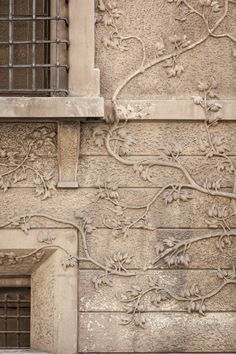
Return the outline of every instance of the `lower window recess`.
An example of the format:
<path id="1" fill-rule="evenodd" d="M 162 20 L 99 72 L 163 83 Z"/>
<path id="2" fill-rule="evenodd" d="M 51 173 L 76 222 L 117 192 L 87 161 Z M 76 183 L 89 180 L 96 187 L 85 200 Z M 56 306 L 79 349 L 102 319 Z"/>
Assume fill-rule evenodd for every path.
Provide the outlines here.
<path id="1" fill-rule="evenodd" d="M 28 287 L 0 287 L 0 349 L 29 348 L 30 346 L 30 307 L 31 303 L 30 288 Z"/>

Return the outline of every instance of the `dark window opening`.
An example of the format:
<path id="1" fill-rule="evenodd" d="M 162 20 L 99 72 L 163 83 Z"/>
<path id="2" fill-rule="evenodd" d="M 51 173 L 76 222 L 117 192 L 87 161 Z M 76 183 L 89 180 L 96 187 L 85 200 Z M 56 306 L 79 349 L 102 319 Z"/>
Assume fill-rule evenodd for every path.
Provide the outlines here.
<path id="1" fill-rule="evenodd" d="M 68 74 L 67 53 L 69 44 L 68 39 L 68 35 L 67 0 L 0 0 L 0 95 L 67 95 L 67 72 Z"/>
<path id="2" fill-rule="evenodd" d="M 19 287 L 15 288 L 9 288 L 5 287 L 0 289 L 0 349 L 9 348 L 29 348 L 30 346 L 30 288 L 23 288 Z"/>

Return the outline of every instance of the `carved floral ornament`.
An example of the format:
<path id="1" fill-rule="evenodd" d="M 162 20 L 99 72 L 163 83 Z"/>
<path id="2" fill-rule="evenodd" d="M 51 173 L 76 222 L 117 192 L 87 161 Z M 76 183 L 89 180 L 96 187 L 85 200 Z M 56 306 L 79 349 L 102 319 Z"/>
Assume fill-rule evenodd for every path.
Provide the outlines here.
<path id="1" fill-rule="evenodd" d="M 16 148 L 11 146 L 0 146 L 0 190 L 7 192 L 10 187 L 17 186 L 17 184 L 21 183 L 30 178 L 30 181 L 34 187 L 35 195 L 45 200 L 50 197 L 55 189 L 56 183 L 53 176 L 55 171 L 46 171 L 46 170 L 43 164 L 43 157 L 52 158 L 56 156 L 56 133 L 53 129 L 46 126 L 42 126 L 33 130 L 27 135 L 20 140 L 20 147 Z M 41 156 L 44 149 L 46 152 L 46 156 Z"/>
<path id="2" fill-rule="evenodd" d="M 97 197 L 109 203 L 114 218 L 104 218 L 103 223 L 115 237 L 121 236 L 124 241 L 124 249 L 107 256 L 102 263 L 91 256 L 87 240 L 96 229 L 86 211 L 76 212 L 73 221 L 42 213 L 33 213 L 16 217 L 0 225 L 1 229 L 9 226 L 20 227 L 25 233 L 31 229 L 34 218 L 48 219 L 60 224 L 65 224 L 78 230 L 81 236 L 84 257 L 69 254 L 66 250 L 56 244 L 56 237 L 48 234 L 40 234 L 38 240 L 40 247 L 32 253 L 24 255 L 25 258 L 39 255 L 45 250 L 51 248 L 59 248 L 64 250 L 65 254 L 62 264 L 65 269 L 76 266 L 79 261 L 88 261 L 100 269 L 100 273 L 91 280 L 97 290 L 104 286 L 115 286 L 114 277 L 124 277 L 130 279 L 131 286 L 117 297 L 123 305 L 126 314 L 122 319 L 123 326 L 132 323 L 144 329 L 146 322 L 144 314 L 148 308 L 147 299 L 158 308 L 163 301 L 170 302 L 185 303 L 187 312 L 202 315 L 207 314 L 207 301 L 213 298 L 229 285 L 236 285 L 236 272 L 233 263 L 231 269 L 218 268 L 215 272 L 215 276 L 219 281 L 219 286 L 204 294 L 200 282 L 187 285 L 180 290 L 173 290 L 159 284 L 157 271 L 163 263 L 170 268 L 188 268 L 193 260 L 189 251 L 193 244 L 198 244 L 206 240 L 214 240 L 218 252 L 223 252 L 234 243 L 236 234 L 231 225 L 236 216 L 236 168 L 228 147 L 222 136 L 212 133 L 212 128 L 220 124 L 222 106 L 219 101 L 217 80 L 213 79 L 208 82 L 201 80 L 197 86 L 199 94 L 193 97 L 193 104 L 199 105 L 204 111 L 206 119 L 204 123 L 207 139 L 199 142 L 199 148 L 206 158 L 207 164 L 211 164 L 220 176 L 215 180 L 206 179 L 201 185 L 182 163 L 181 156 L 184 150 L 178 143 L 161 147 L 157 157 L 138 161 L 129 156 L 135 145 L 135 139 L 127 127 L 126 120 L 131 117 L 144 117 L 148 114 L 147 107 L 121 107 L 117 102 L 118 95 L 130 81 L 138 75 L 142 75 L 153 66 L 163 63 L 168 77 L 180 77 L 185 69 L 181 63 L 181 55 L 200 45 L 211 37 L 219 38 L 223 37 L 235 43 L 236 39 L 230 33 L 219 33 L 218 28 L 226 18 L 231 6 L 236 6 L 236 1 L 200 0 L 196 8 L 187 1 L 168 0 L 168 6 L 175 6 L 182 9 L 183 17 L 176 19 L 182 23 L 190 16 L 197 16 L 202 20 L 206 33 L 197 42 L 193 42 L 183 34 L 174 34 L 169 39 L 168 46 L 162 38 L 156 45 L 156 57 L 150 62 L 146 63 L 146 51 L 143 41 L 135 36 L 122 36 L 117 25 L 120 17 L 124 15 L 115 1 L 97 0 L 97 24 L 106 26 L 110 31 L 109 35 L 102 40 L 105 47 L 123 51 L 128 49 L 128 40 L 135 39 L 141 44 L 143 56 L 140 67 L 120 84 L 113 96 L 113 117 L 107 117 L 107 127 L 97 127 L 93 132 L 94 143 L 99 146 L 104 146 L 111 157 L 125 166 L 130 166 L 140 179 L 152 182 L 152 170 L 157 166 L 181 172 L 186 182 L 167 184 L 155 192 L 148 202 L 137 204 L 127 204 L 122 201 L 119 191 L 119 184 L 114 177 L 99 181 Z M 183 241 L 168 237 L 161 242 L 157 240 L 156 247 L 151 251 L 153 255 L 149 262 L 136 271 L 128 270 L 136 256 L 125 251 L 125 242 L 131 229 L 137 228 L 142 230 L 151 231 L 156 229 L 149 219 L 150 210 L 157 200 L 162 199 L 164 208 L 190 202 L 193 197 L 193 190 L 217 200 L 206 211 L 205 222 L 210 231 L 202 236 L 196 236 Z M 15 172 L 26 173 L 30 168 L 29 162 L 38 143 L 53 143 L 54 136 L 44 130 L 36 134 L 35 139 L 27 139 L 24 157 L 16 161 L 10 161 L 6 150 L 1 150 L 1 166 L 8 170 L 2 176 L 2 187 L 5 191 L 11 184 L 5 176 L 14 176 Z M 49 191 L 54 188 L 54 183 L 37 169 L 34 176 L 37 180 L 36 188 L 40 188 L 40 194 L 46 199 L 49 195 Z M 233 184 L 230 191 L 222 188 L 221 173 L 232 176 Z M 148 280 L 145 288 L 133 282 L 137 275 L 146 275 Z M 8 262 L 9 254 L 0 254 L 0 263 Z M 154 278 L 147 275 L 149 270 L 156 271 Z M 224 205 L 218 200 L 229 200 L 230 204 Z M 15 254 L 11 254 L 10 258 L 19 261 Z M 235 45 L 232 50 L 232 55 L 236 57 Z M 129 214 L 130 210 L 136 211 L 134 217 Z M 18 159 L 18 155 L 13 153 L 14 159 Z"/>

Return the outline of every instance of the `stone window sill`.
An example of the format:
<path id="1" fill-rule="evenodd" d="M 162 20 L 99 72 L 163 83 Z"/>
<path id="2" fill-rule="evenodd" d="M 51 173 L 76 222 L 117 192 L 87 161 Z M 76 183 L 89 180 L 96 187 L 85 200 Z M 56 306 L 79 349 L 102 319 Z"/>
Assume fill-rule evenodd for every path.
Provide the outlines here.
<path id="1" fill-rule="evenodd" d="M 7 349 L 1 350 L 0 348 L 0 354 L 8 354 L 6 353 L 13 354 L 50 354 L 49 352 L 35 351 L 36 350 L 26 349 Z"/>
<path id="2" fill-rule="evenodd" d="M 66 119 L 70 118 L 103 117 L 104 115 L 104 99 L 100 97 L 30 97 L 0 97 L 0 118 L 15 118 L 17 119 L 21 118 L 25 119 L 38 118 L 51 119 L 53 120 L 62 118 Z"/>

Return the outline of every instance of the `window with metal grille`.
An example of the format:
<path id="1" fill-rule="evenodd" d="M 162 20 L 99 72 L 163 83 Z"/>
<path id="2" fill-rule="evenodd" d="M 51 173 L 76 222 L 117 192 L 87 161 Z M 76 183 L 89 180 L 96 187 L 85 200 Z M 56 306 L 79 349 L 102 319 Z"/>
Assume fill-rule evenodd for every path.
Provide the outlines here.
<path id="1" fill-rule="evenodd" d="M 69 44 L 68 39 L 68 25 L 67 6 L 68 0 L 0 0 L 0 94 L 3 95 L 67 95 L 67 72 L 68 74 L 67 53 Z"/>
<path id="2" fill-rule="evenodd" d="M 0 288 L 0 349 L 7 348 L 26 348 L 30 347 L 30 288 L 23 288 L 19 287 L 15 288 L 5 288 Z"/>

